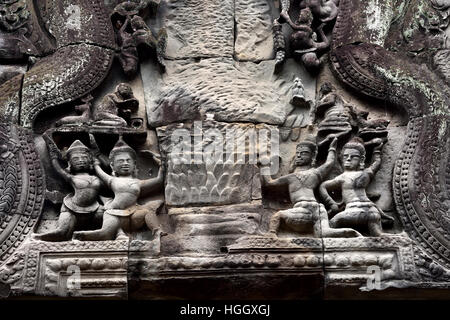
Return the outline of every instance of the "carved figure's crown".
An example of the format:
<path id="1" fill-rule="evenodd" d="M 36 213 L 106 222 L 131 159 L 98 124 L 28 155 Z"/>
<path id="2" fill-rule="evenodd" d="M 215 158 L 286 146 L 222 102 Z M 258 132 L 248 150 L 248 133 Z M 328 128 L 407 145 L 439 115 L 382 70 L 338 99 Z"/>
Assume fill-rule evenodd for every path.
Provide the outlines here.
<path id="1" fill-rule="evenodd" d="M 109 158 L 111 161 L 116 154 L 125 152 L 130 154 L 133 158 L 134 159 L 136 159 L 136 154 L 135 150 L 128 145 L 123 139 L 121 136 L 111 151 L 109 155 Z"/>
<path id="2" fill-rule="evenodd" d="M 89 148 L 84 145 L 80 140 L 76 140 L 76 142 L 75 140 L 67 150 L 66 153 L 67 158 L 68 157 L 70 157 L 72 153 L 77 152 L 83 152 L 88 153 L 90 152 Z"/>
<path id="3" fill-rule="evenodd" d="M 310 148 L 313 152 L 316 152 L 317 148 L 317 144 L 315 139 L 313 136 L 309 135 L 305 138 L 305 139 L 298 143 L 297 148 L 298 149 L 302 146 L 306 146 Z"/>
<path id="4" fill-rule="evenodd" d="M 355 137 L 353 138 L 343 146 L 342 150 L 347 149 L 355 149 L 359 151 L 360 151 L 361 155 L 364 156 L 365 156 L 366 152 L 364 144 L 364 142 L 361 138 L 357 137 Z"/>

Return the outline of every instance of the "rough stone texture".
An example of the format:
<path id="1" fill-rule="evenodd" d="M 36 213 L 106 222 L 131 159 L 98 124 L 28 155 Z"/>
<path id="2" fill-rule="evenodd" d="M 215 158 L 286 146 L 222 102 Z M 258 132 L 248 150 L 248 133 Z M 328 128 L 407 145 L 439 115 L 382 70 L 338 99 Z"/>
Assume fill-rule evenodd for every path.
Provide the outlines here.
<path id="1" fill-rule="evenodd" d="M 273 51 L 272 20 L 272 9 L 269 1 L 265 0 L 252 1 L 250 0 L 235 0 L 235 7 L 236 34 L 235 45 L 235 55 L 238 60 L 243 61 L 256 61 L 273 59 Z"/>
<path id="2" fill-rule="evenodd" d="M 21 110 L 21 124 L 27 127 L 31 126 L 38 113 L 43 111 L 48 108 L 63 104 L 77 99 L 82 97 L 98 86 L 104 79 L 111 66 L 114 51 L 97 46 L 84 44 L 82 45 L 71 45 L 60 49 L 54 55 L 46 57 L 36 63 L 30 71 L 25 74 L 22 92 L 23 98 L 23 102 Z"/>
<path id="3" fill-rule="evenodd" d="M 164 9 L 165 13 L 165 24 L 167 28 L 169 36 L 169 41 L 166 54 L 168 58 L 175 59 L 205 57 L 229 57 L 233 56 L 234 12 L 235 5 L 233 0 L 211 0 L 206 3 L 201 0 L 189 0 L 185 1 L 177 0 L 168 0 Z"/>
<path id="4" fill-rule="evenodd" d="M 158 128 L 158 134 L 161 150 L 167 162 L 167 174 L 165 196 L 167 204 L 177 206 L 195 204 L 225 204 L 249 202 L 260 194 L 259 186 L 254 184 L 254 177 L 259 174 L 259 170 L 256 166 L 256 157 L 260 150 L 257 138 L 258 130 L 264 129 L 269 133 L 270 127 L 240 124 L 231 124 L 216 122 L 202 122 L 198 121 L 191 125 L 173 125 Z M 225 139 L 229 144 L 229 148 L 223 145 Z M 188 139 L 177 140 L 184 135 Z"/>
<path id="5" fill-rule="evenodd" d="M 210 58 L 197 62 L 190 60 L 167 62 L 167 73 L 160 84 L 159 92 L 154 92 L 153 87 L 155 82 L 145 76 L 143 80 L 146 94 L 149 121 L 152 126 L 159 126 L 168 124 L 173 122 L 200 119 L 207 113 L 212 113 L 216 121 L 237 122 L 260 122 L 281 125 L 294 107 L 290 104 L 292 86 L 297 70 L 293 69 L 280 76 L 273 75 L 273 61 L 264 61 L 259 64 L 248 62 L 236 62 L 231 59 L 221 58 Z M 313 82 L 305 82 L 305 87 L 309 89 L 313 86 Z M 311 90 L 309 96 L 311 100 Z"/>

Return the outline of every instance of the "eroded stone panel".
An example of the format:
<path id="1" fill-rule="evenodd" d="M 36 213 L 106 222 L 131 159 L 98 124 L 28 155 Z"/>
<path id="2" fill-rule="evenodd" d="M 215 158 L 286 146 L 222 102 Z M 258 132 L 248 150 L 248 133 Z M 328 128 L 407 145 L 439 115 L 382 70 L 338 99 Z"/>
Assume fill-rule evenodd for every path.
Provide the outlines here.
<path id="1" fill-rule="evenodd" d="M 272 10 L 271 6 L 267 0 L 249 1 L 251 0 L 236 0 L 235 5 L 236 36 L 235 43 L 235 55 L 238 60 L 245 61 L 249 60 L 253 61 L 268 60 L 274 58 L 273 50 L 274 48 L 272 32 Z"/>
<path id="2" fill-rule="evenodd" d="M 165 15 L 165 22 L 169 35 L 169 41 L 166 56 L 172 59 L 177 59 L 203 57 L 230 57 L 233 55 L 234 37 L 234 0 L 213 0 L 209 1 L 197 0 L 170 0 L 166 2 Z"/>

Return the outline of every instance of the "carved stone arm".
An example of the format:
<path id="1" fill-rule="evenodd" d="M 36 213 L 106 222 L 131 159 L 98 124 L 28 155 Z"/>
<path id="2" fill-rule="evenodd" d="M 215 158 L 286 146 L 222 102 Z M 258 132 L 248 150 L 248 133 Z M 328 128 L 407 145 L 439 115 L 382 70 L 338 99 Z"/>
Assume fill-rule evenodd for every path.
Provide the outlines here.
<path id="1" fill-rule="evenodd" d="M 141 181 L 141 192 L 144 193 L 149 192 L 154 188 L 161 185 L 164 181 L 164 170 L 163 166 L 160 166 L 157 177 Z"/>
<path id="2" fill-rule="evenodd" d="M 331 170 L 335 164 L 337 151 L 336 150 L 337 142 L 337 138 L 334 138 L 331 144 L 329 149 L 328 154 L 326 161 L 323 165 L 318 168 L 319 174 L 320 172 L 321 177 L 325 177 Z"/>
<path id="3" fill-rule="evenodd" d="M 94 162 L 94 168 L 97 175 L 102 181 L 110 187 L 111 181 L 114 178 L 112 177 L 103 171 L 103 170 L 100 166 L 100 162 L 96 159 Z"/>
<path id="4" fill-rule="evenodd" d="M 334 188 L 338 187 L 341 184 L 339 179 L 334 179 L 332 180 L 326 181 L 321 184 L 319 190 L 321 196 L 323 200 L 327 206 L 333 208 L 333 207 L 337 207 L 337 204 L 329 194 L 328 191 L 329 188 Z"/>
<path id="5" fill-rule="evenodd" d="M 380 138 L 380 142 L 379 145 L 374 148 L 373 155 L 373 161 L 369 168 L 374 175 L 380 168 L 381 164 L 381 151 L 383 144 L 383 143 Z"/>

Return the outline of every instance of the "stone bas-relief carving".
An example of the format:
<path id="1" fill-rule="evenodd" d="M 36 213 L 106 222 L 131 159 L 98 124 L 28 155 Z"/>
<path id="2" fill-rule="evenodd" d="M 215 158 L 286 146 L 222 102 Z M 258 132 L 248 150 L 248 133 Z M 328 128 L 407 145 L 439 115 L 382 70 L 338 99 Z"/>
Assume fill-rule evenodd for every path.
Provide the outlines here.
<path id="1" fill-rule="evenodd" d="M 54 167 L 58 174 L 72 186 L 73 192 L 64 198 L 59 217 L 57 229 L 47 233 L 35 235 L 35 239 L 47 241 L 59 241 L 70 240 L 76 227 L 81 224 L 83 220 L 87 221 L 101 218 L 102 212 L 98 200 L 101 184 L 101 180 L 96 176 L 91 173 L 93 165 L 93 160 L 90 150 L 81 142 L 77 140 L 72 144 L 66 152 L 66 156 L 69 165 L 68 172 L 63 169 L 59 163 L 60 154 L 56 146 L 50 137 L 46 136 L 51 160 Z M 95 216 L 100 215 L 100 217 Z"/>
<path id="2" fill-rule="evenodd" d="M 449 177 L 449 95 L 448 60 L 449 4 L 440 0 L 395 1 L 391 0 L 232 0 L 220 1 L 130 0 L 64 0 L 58 1 L 0 0 L 0 213 L 0 297 L 29 296 L 133 299 L 194 298 L 295 299 L 317 297 L 392 297 L 444 295 L 450 290 Z"/>
<path id="3" fill-rule="evenodd" d="M 114 194 L 114 199 L 106 201 L 104 208 L 102 229 L 91 231 L 78 231 L 74 234 L 74 238 L 80 240 L 112 240 L 124 236 L 126 231 L 136 230 L 140 228 L 145 224 L 153 233 L 161 232 L 157 217 L 156 212 L 163 203 L 161 200 L 156 200 L 141 206 L 137 205 L 137 201 L 140 194 L 152 189 L 161 184 L 163 177 L 163 169 L 160 167 L 157 177 L 145 180 L 140 180 L 135 177 L 136 163 L 136 152 L 122 140 L 119 140 L 111 151 L 109 158 L 112 171 L 112 175 L 109 175 L 103 171 L 98 160 L 94 162 L 94 168 L 97 175 L 111 190 Z"/>
<path id="4" fill-rule="evenodd" d="M 339 207 L 335 200 L 329 195 L 328 190 L 335 187 L 340 187 L 342 191 L 342 198 L 345 205 L 345 210 L 335 215 L 330 222 L 331 226 L 339 228 L 344 226 L 367 225 L 371 236 L 380 236 L 384 235 L 382 231 L 381 218 L 386 216 L 381 209 L 374 204 L 367 196 L 365 190 L 371 179 L 378 170 L 381 165 L 381 148 L 383 143 L 381 139 L 374 139 L 373 143 L 377 145 L 373 151 L 373 163 L 366 170 L 364 163 L 366 153 L 364 144 L 360 140 L 354 139 L 344 145 L 342 152 L 342 160 L 344 168 L 344 173 L 333 179 L 322 183 L 320 187 L 320 192 L 326 203 L 331 207 L 331 211 L 335 213 L 339 211 Z"/>
<path id="5" fill-rule="evenodd" d="M 323 54 L 330 46 L 330 41 L 324 31 L 325 28 L 333 23 L 337 15 L 338 7 L 337 7 L 339 0 L 331 0 L 327 1 L 319 0 L 307 0 L 295 2 L 290 0 L 282 0 L 281 5 L 282 9 L 279 18 L 274 21 L 275 50 L 277 51 L 277 57 L 276 61 L 277 71 L 281 68 L 286 56 L 285 40 L 283 38 L 281 24 L 287 23 L 292 30 L 289 40 L 290 49 L 294 54 L 299 56 L 301 61 L 307 70 L 311 72 L 316 72 L 321 64 L 320 58 Z M 298 18 L 292 21 L 290 13 L 292 9 L 297 9 Z"/>
<path id="6" fill-rule="evenodd" d="M 335 138 L 331 144 L 326 162 L 318 168 L 314 168 L 313 165 L 317 151 L 317 145 L 314 140 L 300 142 L 297 147 L 294 172 L 290 175 L 284 176 L 274 180 L 262 175 L 266 185 L 273 186 L 284 184 L 288 184 L 289 188 L 290 198 L 294 205 L 293 209 L 278 212 L 272 216 L 269 228 L 269 232 L 275 235 L 280 227 L 280 222 L 284 222 L 288 227 L 300 232 L 312 227 L 314 237 L 346 237 L 359 236 L 360 234 L 354 230 L 350 229 L 334 229 L 330 228 L 327 213 L 324 206 L 318 203 L 314 195 L 314 191 L 329 172 L 335 161 L 336 155 L 337 139 Z"/>

